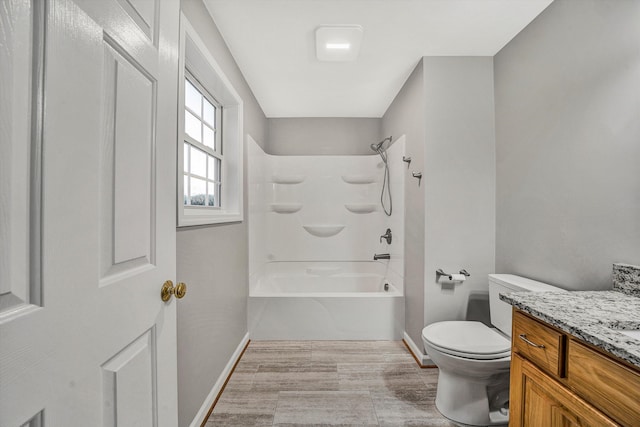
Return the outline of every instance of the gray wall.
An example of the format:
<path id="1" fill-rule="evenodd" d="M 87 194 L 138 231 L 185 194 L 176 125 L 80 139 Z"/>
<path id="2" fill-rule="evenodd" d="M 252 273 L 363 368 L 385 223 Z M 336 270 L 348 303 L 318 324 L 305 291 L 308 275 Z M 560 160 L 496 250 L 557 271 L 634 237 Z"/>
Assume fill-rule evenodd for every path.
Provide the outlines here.
<path id="1" fill-rule="evenodd" d="M 424 57 L 425 105 L 424 119 L 426 132 L 423 183 L 425 194 L 424 325 L 445 320 L 465 320 L 467 301 L 471 292 L 488 292 L 487 274 L 494 272 L 495 262 L 495 154 L 493 57 Z M 451 286 L 437 281 L 435 271 L 439 268 L 456 273 L 464 267 L 471 275 L 464 283 Z"/>
<path id="2" fill-rule="evenodd" d="M 519 274 L 570 289 L 596 289 L 611 288 L 612 262 L 640 263 L 640 138 L 640 0 L 556 0 L 540 16 L 494 57 L 495 76 L 497 152 L 497 229 L 496 271 Z"/>
<path id="3" fill-rule="evenodd" d="M 247 331 L 248 262 L 247 235 L 247 212 L 244 222 L 226 225 L 177 229 L 177 279 L 188 284 L 188 295 L 177 304 L 178 329 L 178 406 L 180 427 L 189 425 Z M 244 132 L 251 134 L 260 145 L 265 143 L 267 132 L 266 119 L 201 0 L 182 0 L 182 9 L 244 102 Z M 248 205 L 246 201 L 246 159 L 245 155 L 245 210 Z"/>
<path id="4" fill-rule="evenodd" d="M 425 325 L 442 320 L 464 319 L 469 292 L 487 292 L 487 274 L 493 272 L 495 260 L 495 150 L 493 76 L 492 57 L 425 57 L 420 61 L 383 117 L 382 126 L 383 134 L 407 135 L 407 155 L 412 158 L 405 193 L 405 286 L 406 304 L 405 327 L 407 333 L 417 346 L 422 347 L 421 332 Z M 436 282 L 435 270 L 439 268 L 456 273 L 465 267 L 472 276 L 462 285 L 444 286 Z M 410 175 L 414 171 L 423 173 L 421 187 Z"/>
<path id="5" fill-rule="evenodd" d="M 421 331 L 424 326 L 424 213 L 425 202 L 423 187 L 417 187 L 415 179 L 407 177 L 405 191 L 405 297 L 405 330 L 417 346 L 422 347 Z M 422 59 L 411 74 L 385 113 L 382 119 L 382 135 L 393 135 L 394 139 L 406 134 L 406 155 L 412 158 L 410 166 L 405 173 L 410 174 L 412 170 L 423 171 L 424 161 L 425 121 L 425 100 L 423 68 Z"/>
<path id="6" fill-rule="evenodd" d="M 376 118 L 268 118 L 269 136 L 265 151 L 270 154 L 279 155 L 361 155 L 372 154 L 369 145 L 378 142 L 380 138 L 381 119 Z"/>

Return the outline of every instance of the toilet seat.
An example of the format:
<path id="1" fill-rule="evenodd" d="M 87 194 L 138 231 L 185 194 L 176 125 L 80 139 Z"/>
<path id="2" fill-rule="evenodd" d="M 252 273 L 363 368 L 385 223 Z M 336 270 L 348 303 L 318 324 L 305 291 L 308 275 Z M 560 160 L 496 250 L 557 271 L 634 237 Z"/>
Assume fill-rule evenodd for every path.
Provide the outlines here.
<path id="1" fill-rule="evenodd" d="M 510 340 L 501 334 L 494 328 L 488 327 L 481 322 L 469 321 L 444 321 L 429 325 L 422 330 L 423 339 L 436 349 L 443 353 L 470 359 L 483 360 L 491 360 L 510 357 L 511 344 Z"/>

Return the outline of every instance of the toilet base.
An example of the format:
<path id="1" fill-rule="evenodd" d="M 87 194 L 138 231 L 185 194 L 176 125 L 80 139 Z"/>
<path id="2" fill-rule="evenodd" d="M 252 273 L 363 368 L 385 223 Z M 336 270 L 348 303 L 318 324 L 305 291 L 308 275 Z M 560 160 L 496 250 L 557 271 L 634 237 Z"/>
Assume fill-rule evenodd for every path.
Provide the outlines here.
<path id="1" fill-rule="evenodd" d="M 455 423 L 466 426 L 499 426 L 508 424 L 509 372 L 502 372 L 487 378 L 473 378 L 457 375 L 456 373 L 441 369 L 439 375 L 436 399 L 436 406 L 441 414 Z"/>

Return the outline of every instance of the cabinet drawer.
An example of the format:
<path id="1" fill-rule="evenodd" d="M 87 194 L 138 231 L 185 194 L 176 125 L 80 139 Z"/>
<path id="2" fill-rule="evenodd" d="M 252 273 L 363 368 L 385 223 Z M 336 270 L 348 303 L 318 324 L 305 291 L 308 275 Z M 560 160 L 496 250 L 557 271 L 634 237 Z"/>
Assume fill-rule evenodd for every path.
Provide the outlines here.
<path id="1" fill-rule="evenodd" d="M 539 367 L 545 371 L 559 378 L 564 377 L 564 349 L 565 335 L 515 310 L 513 318 L 513 346 L 515 351 L 536 364 Z"/>
<path id="2" fill-rule="evenodd" d="M 572 339 L 568 343 L 568 360 L 567 377 L 568 385 L 580 396 L 621 424 L 627 426 L 640 426 L 640 373 L 631 369 L 616 361 Z"/>

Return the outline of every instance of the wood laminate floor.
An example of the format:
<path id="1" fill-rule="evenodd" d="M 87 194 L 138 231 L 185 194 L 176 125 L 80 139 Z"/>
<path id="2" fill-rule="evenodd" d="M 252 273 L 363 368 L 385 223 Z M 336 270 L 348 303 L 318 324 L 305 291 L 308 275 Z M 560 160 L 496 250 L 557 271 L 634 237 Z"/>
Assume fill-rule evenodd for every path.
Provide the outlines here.
<path id="1" fill-rule="evenodd" d="M 253 341 L 248 347 L 228 382 L 205 427 L 224 426 L 390 426 L 454 426 L 440 414 L 435 407 L 435 401 L 438 370 L 434 368 L 420 369 L 401 341 Z"/>

